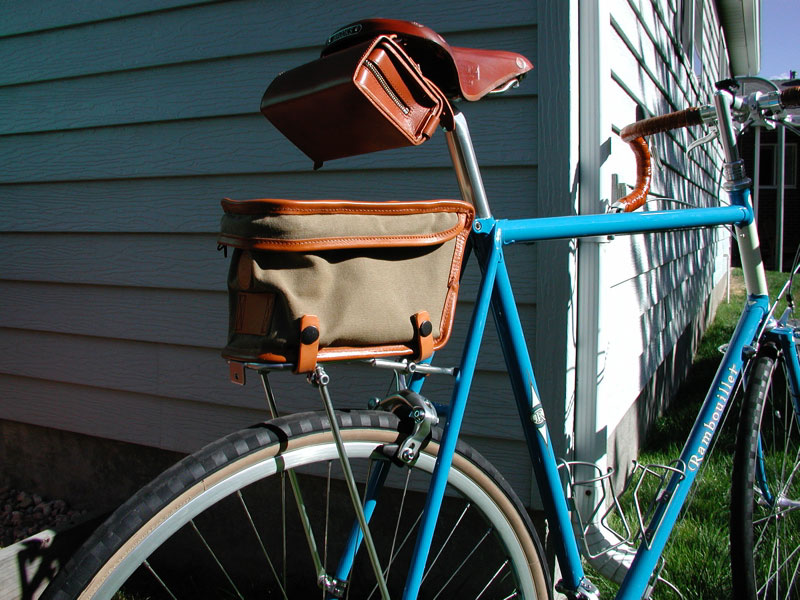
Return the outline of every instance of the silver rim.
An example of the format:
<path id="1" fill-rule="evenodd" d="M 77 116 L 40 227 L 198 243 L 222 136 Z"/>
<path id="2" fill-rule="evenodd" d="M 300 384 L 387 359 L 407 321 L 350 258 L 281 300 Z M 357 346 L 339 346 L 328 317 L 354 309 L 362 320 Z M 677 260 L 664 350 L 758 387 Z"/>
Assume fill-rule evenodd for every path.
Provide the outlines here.
<path id="1" fill-rule="evenodd" d="M 286 451 L 278 457 L 273 456 L 258 461 L 215 482 L 213 474 L 187 492 L 190 498 L 182 500 L 179 507 L 170 506 L 160 512 L 135 534 L 136 541 L 117 552 L 107 564 L 116 565 L 104 581 L 100 581 L 103 570 L 86 590 L 95 598 L 110 598 L 144 561 L 169 538 L 196 516 L 223 499 L 252 483 L 276 474 L 281 461 L 285 470 L 337 460 L 336 449 L 332 441 Z M 489 523 L 493 534 L 500 539 L 508 554 L 508 561 L 498 569 L 497 576 L 504 570 L 512 569 L 518 586 L 518 595 L 511 597 L 536 598 L 535 589 L 525 553 L 509 521 L 493 499 L 471 478 L 459 470 L 452 469 L 447 482 L 478 508 Z M 354 459 L 370 459 L 379 442 L 346 441 L 348 456 Z M 435 463 L 435 457 L 423 452 L 416 465 L 416 469 L 430 474 Z"/>

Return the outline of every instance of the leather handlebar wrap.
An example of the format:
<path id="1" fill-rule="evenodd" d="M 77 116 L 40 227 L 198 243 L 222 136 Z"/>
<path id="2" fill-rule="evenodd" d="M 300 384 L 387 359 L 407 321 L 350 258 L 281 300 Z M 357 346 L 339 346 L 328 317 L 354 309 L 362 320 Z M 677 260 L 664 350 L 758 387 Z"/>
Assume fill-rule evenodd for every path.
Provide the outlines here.
<path id="1" fill-rule="evenodd" d="M 620 137 L 629 144 L 636 157 L 636 183 L 633 191 L 618 201 L 617 205 L 625 212 L 630 212 L 640 207 L 645 203 L 652 179 L 652 171 L 649 148 L 643 136 L 645 136 L 703 123 L 699 108 L 692 107 L 686 109 L 642 120 L 626 126 L 620 132 Z"/>

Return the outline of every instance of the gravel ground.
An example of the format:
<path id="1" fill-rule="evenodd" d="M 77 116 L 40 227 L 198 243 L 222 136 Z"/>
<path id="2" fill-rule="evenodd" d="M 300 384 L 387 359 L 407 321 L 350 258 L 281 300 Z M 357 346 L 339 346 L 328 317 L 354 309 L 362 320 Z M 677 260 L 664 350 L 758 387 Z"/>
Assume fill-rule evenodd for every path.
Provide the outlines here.
<path id="1" fill-rule="evenodd" d="M 0 486 L 0 548 L 5 547 L 39 532 L 48 529 L 60 526 L 84 516 L 86 512 L 70 509 L 66 502 L 58 499 L 48 501 L 37 494 L 15 489 L 8 486 Z"/>

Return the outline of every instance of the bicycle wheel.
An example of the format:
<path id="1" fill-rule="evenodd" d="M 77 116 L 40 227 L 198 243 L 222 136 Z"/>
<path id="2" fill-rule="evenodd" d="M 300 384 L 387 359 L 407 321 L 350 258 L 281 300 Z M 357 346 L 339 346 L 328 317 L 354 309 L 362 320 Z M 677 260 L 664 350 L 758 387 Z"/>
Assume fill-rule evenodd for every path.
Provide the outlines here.
<path id="1" fill-rule="evenodd" d="M 737 598 L 767 598 L 800 599 L 800 433 L 797 414 L 793 406 L 783 360 L 768 356 L 760 356 L 754 364 L 741 410 L 736 442 L 731 495 L 731 552 L 733 587 Z"/>
<path id="2" fill-rule="evenodd" d="M 340 474 L 339 460 L 326 416 L 310 412 L 279 419 L 229 435 L 175 465 L 131 498 L 91 537 L 47 590 L 51 598 L 246 598 L 253 597 L 296 598 L 325 597 L 317 583 L 317 573 L 299 515 L 307 514 L 325 572 L 333 573 L 355 519 L 353 508 Z M 420 598 L 548 598 L 550 586 L 541 546 L 522 505 L 499 474 L 471 448 L 460 443 L 449 476 L 447 490 Z M 400 597 L 425 493 L 438 451 L 438 430 L 413 467 L 393 466 L 369 525 L 392 598 Z M 388 464 L 380 449 L 403 438 L 407 426 L 391 413 L 371 411 L 337 412 L 347 455 L 361 485 L 378 464 Z M 378 598 L 374 575 L 364 548 L 357 553 L 347 590 L 348 598 Z M 295 473 L 304 503 L 299 511 L 287 472 Z"/>

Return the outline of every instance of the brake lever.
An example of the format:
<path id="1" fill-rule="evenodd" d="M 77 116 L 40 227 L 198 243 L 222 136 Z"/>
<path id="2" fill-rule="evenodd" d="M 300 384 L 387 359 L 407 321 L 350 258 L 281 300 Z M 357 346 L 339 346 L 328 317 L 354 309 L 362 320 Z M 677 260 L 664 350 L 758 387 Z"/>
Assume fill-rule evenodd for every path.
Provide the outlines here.
<path id="1" fill-rule="evenodd" d="M 702 137 L 697 139 L 691 143 L 688 147 L 687 152 L 687 156 L 694 149 L 702 145 L 712 141 L 716 139 L 719 134 L 718 130 L 716 126 L 712 126 L 709 130 L 709 133 Z"/>

